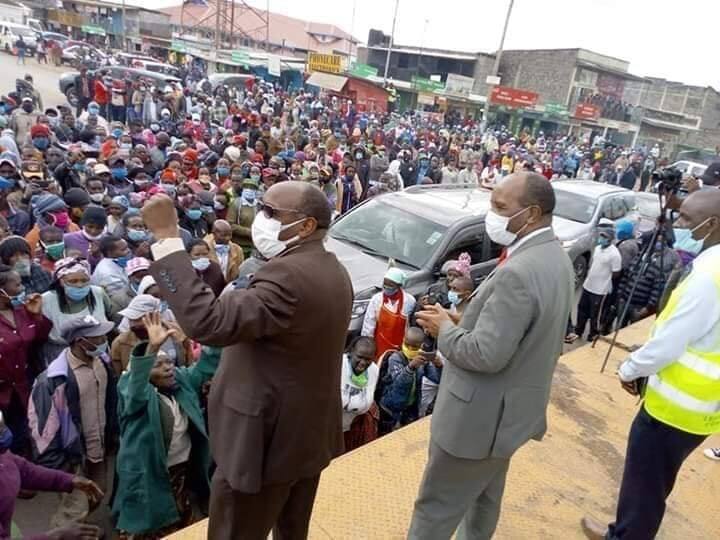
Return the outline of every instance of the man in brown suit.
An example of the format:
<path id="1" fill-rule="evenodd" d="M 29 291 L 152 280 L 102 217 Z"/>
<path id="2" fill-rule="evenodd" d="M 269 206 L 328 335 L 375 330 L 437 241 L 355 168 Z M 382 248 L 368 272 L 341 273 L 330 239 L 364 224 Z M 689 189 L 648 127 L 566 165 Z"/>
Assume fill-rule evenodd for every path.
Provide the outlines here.
<path id="1" fill-rule="evenodd" d="M 342 451 L 341 404 L 339 391 L 342 354 L 354 295 L 349 276 L 334 255 L 324 250 L 323 239 L 332 218 L 323 192 L 306 183 L 284 182 L 269 188 L 252 229 L 255 246 L 270 260 L 256 272 L 247 290 L 228 291 L 216 299 L 194 272 L 179 235 L 175 209 L 172 200 L 162 194 L 151 199 L 143 208 L 144 221 L 158 242 L 152 246 L 155 262 L 150 269 L 186 335 L 204 344 L 225 348 L 209 397 L 209 425 L 211 449 L 217 468 L 212 480 L 208 537 L 214 540 L 265 539 L 272 528 L 274 539 L 305 539 L 321 470 Z"/>

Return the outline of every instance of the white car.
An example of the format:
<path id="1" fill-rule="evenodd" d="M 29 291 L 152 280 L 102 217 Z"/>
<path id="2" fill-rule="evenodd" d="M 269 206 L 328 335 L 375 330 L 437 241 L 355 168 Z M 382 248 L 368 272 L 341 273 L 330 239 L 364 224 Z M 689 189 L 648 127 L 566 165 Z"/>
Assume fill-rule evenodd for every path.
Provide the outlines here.
<path id="1" fill-rule="evenodd" d="M 683 173 L 683 179 L 690 177 L 700 178 L 707 168 L 707 165 L 701 163 L 683 160 L 673 163 L 671 166 L 679 170 Z"/>

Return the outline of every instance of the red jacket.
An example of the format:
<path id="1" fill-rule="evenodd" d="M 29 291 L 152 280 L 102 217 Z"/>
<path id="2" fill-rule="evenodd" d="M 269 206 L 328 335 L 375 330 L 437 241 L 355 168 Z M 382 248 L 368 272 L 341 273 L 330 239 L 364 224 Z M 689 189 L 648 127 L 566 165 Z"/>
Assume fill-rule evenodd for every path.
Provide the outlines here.
<path id="1" fill-rule="evenodd" d="M 95 101 L 101 106 L 106 105 L 109 101 L 109 96 L 108 89 L 102 81 L 96 79 L 94 85 L 94 93 Z"/>
<path id="2" fill-rule="evenodd" d="M 18 395 L 23 406 L 26 407 L 30 393 L 30 384 L 27 373 L 27 363 L 31 346 L 41 344 L 47 340 L 52 324 L 50 320 L 43 316 L 35 317 L 22 307 L 14 309 L 15 323 L 14 329 L 5 317 L 0 316 L 0 409 L 7 410 L 14 392 Z"/>

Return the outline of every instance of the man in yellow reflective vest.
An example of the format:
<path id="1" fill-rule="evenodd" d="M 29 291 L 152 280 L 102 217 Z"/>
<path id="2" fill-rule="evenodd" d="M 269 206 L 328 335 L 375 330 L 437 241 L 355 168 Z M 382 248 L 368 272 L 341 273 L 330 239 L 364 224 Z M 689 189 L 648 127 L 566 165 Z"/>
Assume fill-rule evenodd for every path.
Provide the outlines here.
<path id="1" fill-rule="evenodd" d="M 642 385 L 638 382 L 647 377 L 643 404 L 631 427 L 615 522 L 607 526 L 588 518 L 582 519 L 582 528 L 588 538 L 612 540 L 630 539 L 641 540 L 655 538 L 663 518 L 666 499 L 672 490 L 678 472 L 684 461 L 709 435 L 720 432 L 720 190 L 693 193 L 683 201 L 675 225 L 676 245 L 697 254 L 686 276 L 681 279 L 656 321 L 650 340 L 620 365 L 618 372 L 623 388 L 633 394 L 639 394 Z"/>

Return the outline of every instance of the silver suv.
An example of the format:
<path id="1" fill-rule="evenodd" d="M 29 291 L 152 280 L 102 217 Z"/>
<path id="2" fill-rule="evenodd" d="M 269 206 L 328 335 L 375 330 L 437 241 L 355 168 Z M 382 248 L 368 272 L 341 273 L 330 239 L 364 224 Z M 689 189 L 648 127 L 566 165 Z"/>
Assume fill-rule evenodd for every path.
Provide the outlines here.
<path id="1" fill-rule="evenodd" d="M 349 332 L 358 333 L 370 298 L 379 290 L 390 259 L 407 273 L 406 291 L 417 296 L 424 294 L 428 287 L 439 279 L 441 267 L 445 261 L 457 258 L 460 253 L 469 252 L 471 259 L 471 277 L 479 284 L 496 265 L 502 247 L 490 241 L 485 233 L 484 220 L 490 205 L 490 191 L 462 185 L 412 186 L 404 191 L 383 195 L 366 201 L 339 218 L 330 227 L 326 245 L 346 267 L 351 277 L 355 293 L 355 298 Z M 601 215 L 627 217 L 628 211 L 621 212 L 621 207 L 632 206 L 632 193 L 622 188 L 592 182 L 568 181 L 555 185 L 558 202 L 556 216 L 553 221 L 555 231 L 574 263 L 578 280 L 584 279 L 596 234 L 595 228 Z"/>

